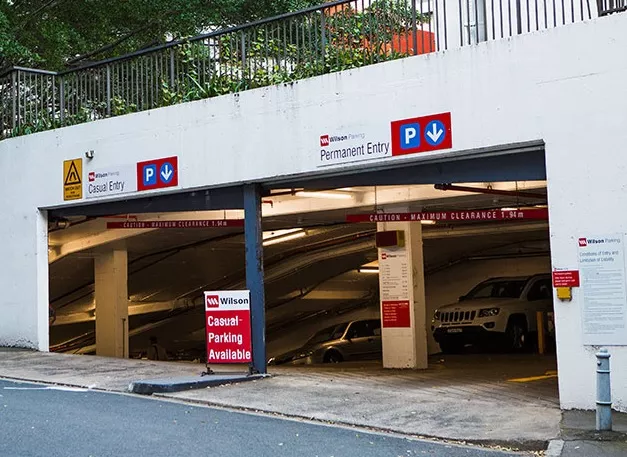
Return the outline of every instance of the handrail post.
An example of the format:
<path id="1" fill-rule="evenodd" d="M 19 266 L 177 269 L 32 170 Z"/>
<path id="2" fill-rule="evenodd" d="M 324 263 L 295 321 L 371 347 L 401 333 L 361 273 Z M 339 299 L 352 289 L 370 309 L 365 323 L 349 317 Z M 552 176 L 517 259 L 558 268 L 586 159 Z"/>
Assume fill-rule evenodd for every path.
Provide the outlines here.
<path id="1" fill-rule="evenodd" d="M 60 87 L 59 91 L 60 95 L 60 120 L 62 126 L 64 124 L 65 116 L 65 80 L 64 76 L 60 76 L 59 79 L 59 83 Z"/>
<path id="2" fill-rule="evenodd" d="M 242 29 L 240 38 L 241 42 L 241 51 L 242 73 L 242 79 L 245 80 L 246 78 L 246 42 L 245 31 L 243 30 Z"/>
<path id="3" fill-rule="evenodd" d="M 417 11 L 416 0 L 412 0 L 412 6 L 411 4 L 412 12 L 412 39 L 413 55 L 417 55 L 418 53 L 417 47 L 418 47 L 417 40 Z"/>
<path id="4" fill-rule="evenodd" d="M 13 71 L 12 74 L 12 89 L 11 87 L 12 93 L 12 130 L 15 130 L 17 123 L 17 114 L 18 116 L 17 109 L 17 71 Z"/>
<path id="5" fill-rule="evenodd" d="M 175 81 L 175 63 L 174 48 L 170 48 L 169 77 L 170 83 L 170 87 L 171 91 L 174 87 Z"/>
<path id="6" fill-rule="evenodd" d="M 323 8 L 321 11 L 321 51 L 322 61 L 323 65 L 324 65 L 326 58 L 326 20 L 325 11 Z"/>
<path id="7" fill-rule="evenodd" d="M 109 118 L 111 115 L 111 72 L 110 65 L 106 65 L 106 114 Z"/>
<path id="8" fill-rule="evenodd" d="M 517 25 L 517 33 L 518 35 L 522 34 L 522 17 L 521 6 L 521 2 L 520 0 L 516 0 L 516 5 Z"/>

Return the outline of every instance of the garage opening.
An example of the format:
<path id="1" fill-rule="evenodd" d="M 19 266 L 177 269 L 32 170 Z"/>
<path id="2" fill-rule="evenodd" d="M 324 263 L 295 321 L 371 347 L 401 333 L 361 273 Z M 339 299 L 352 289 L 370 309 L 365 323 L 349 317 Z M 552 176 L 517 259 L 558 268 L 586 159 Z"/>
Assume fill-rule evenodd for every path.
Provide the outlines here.
<path id="1" fill-rule="evenodd" d="M 389 368 L 424 368 L 419 376 L 431 376 L 435 384 L 458 377 L 477 376 L 513 387 L 524 384 L 527 392 L 539 392 L 544 400 L 557 405 L 557 377 L 555 353 L 546 183 L 543 179 L 543 154 L 486 157 L 483 165 L 474 160 L 422 166 L 421 171 L 392 169 L 302 182 L 266 184 L 262 202 L 267 356 L 273 370 L 308 370 L 316 374 L 339 370 L 360 377 L 367 373 L 386 373 Z M 116 349 L 130 357 L 201 363 L 206 360 L 203 292 L 207 290 L 235 290 L 245 288 L 243 212 L 237 203 L 223 204 L 224 209 L 174 211 L 178 205 L 143 212 L 144 206 L 122 201 L 118 207 L 84 211 L 83 215 L 50 213 L 50 338 L 52 351 L 94 355 L 98 345 L 98 282 L 112 279 L 99 277 L 98 262 L 126 264 L 128 310 L 115 319 L 124 319 L 122 340 L 129 346 Z M 405 261 L 390 266 L 388 255 L 407 245 L 420 246 L 420 252 L 405 253 Z M 402 365 L 409 346 L 416 359 L 425 355 L 423 366 Z M 421 296 L 398 297 L 404 287 L 422 288 Z M 155 339 L 162 351 L 151 351 Z M 121 259 L 114 252 L 125 252 Z"/>

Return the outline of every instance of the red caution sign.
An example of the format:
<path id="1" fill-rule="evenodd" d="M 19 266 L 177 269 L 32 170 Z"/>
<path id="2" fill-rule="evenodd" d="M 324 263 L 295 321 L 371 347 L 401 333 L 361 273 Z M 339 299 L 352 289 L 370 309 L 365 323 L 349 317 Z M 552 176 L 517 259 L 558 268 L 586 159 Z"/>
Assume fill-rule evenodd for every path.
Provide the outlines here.
<path id="1" fill-rule="evenodd" d="M 215 292 L 204 292 L 205 300 L 205 314 L 207 353 L 207 364 L 247 363 L 252 361 L 250 307 L 250 291 L 217 291 Z"/>
<path id="2" fill-rule="evenodd" d="M 172 220 L 150 221 L 123 221 L 107 222 L 107 229 L 166 229 L 170 228 L 179 229 L 212 228 L 244 227 L 244 219 L 224 219 L 222 220 Z"/>
<path id="3" fill-rule="evenodd" d="M 580 287 L 580 276 L 579 271 L 575 270 L 557 270 L 552 273 L 553 286 L 556 288 L 561 287 Z"/>
<path id="4" fill-rule="evenodd" d="M 532 209 L 502 210 L 498 209 L 455 211 L 423 212 L 397 213 L 376 213 L 354 214 L 347 215 L 346 222 L 350 223 L 379 222 L 409 222 L 426 220 L 446 223 L 463 222 L 477 222 L 527 220 L 548 220 L 548 208 L 535 208 Z"/>
<path id="5" fill-rule="evenodd" d="M 399 301 L 382 301 L 382 324 L 383 328 L 408 328 L 411 326 L 410 315 L 410 303 L 406 300 L 401 300 Z"/>

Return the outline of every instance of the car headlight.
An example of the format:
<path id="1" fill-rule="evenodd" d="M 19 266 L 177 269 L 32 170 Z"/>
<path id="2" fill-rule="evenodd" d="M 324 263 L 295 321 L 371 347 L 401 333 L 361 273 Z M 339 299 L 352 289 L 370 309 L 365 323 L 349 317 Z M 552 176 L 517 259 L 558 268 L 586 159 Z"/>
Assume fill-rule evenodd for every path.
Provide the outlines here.
<path id="1" fill-rule="evenodd" d="M 490 317 L 498 315 L 500 311 L 500 308 L 485 308 L 479 310 L 479 316 L 480 318 L 485 317 Z"/>
<path id="2" fill-rule="evenodd" d="M 437 309 L 434 313 L 433 320 L 440 320 L 440 311 L 438 310 Z"/>

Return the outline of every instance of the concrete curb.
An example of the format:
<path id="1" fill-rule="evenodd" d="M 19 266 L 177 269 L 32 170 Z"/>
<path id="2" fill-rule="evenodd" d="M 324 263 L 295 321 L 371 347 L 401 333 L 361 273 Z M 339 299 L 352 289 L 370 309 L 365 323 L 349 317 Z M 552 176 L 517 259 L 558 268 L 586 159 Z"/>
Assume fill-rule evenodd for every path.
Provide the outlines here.
<path id="1" fill-rule="evenodd" d="M 217 386 L 252 381 L 262 379 L 270 376 L 259 374 L 252 375 L 240 374 L 212 374 L 202 377 L 188 377 L 144 380 L 134 381 L 129 384 L 128 391 L 135 394 L 150 395 L 158 393 L 172 393 Z"/>
<path id="2" fill-rule="evenodd" d="M 545 457 L 560 457 L 562 453 L 564 445 L 564 441 L 562 440 L 556 439 L 558 440 L 551 440 L 545 452 Z"/>

